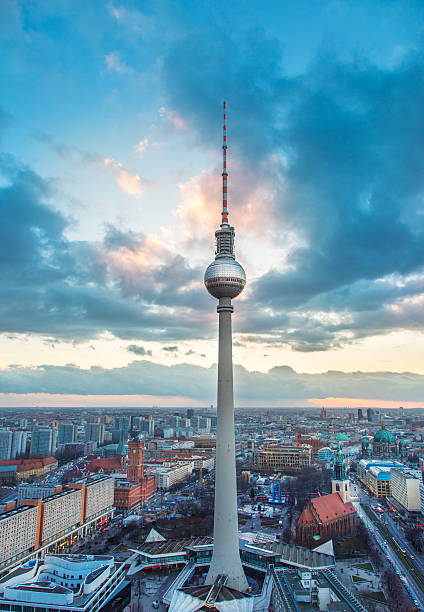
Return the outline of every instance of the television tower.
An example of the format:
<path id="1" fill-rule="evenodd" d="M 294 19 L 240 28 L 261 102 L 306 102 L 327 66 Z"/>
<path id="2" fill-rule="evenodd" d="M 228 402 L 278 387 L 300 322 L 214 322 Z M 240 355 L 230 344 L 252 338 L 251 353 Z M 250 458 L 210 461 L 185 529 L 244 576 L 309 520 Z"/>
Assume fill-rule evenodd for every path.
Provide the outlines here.
<path id="1" fill-rule="evenodd" d="M 233 368 L 232 359 L 232 328 L 231 317 L 233 310 L 231 300 L 241 294 L 246 282 L 246 276 L 243 267 L 235 260 L 234 249 L 234 228 L 228 223 L 227 192 L 227 179 L 228 175 L 226 162 L 227 146 L 226 121 L 226 104 L 224 101 L 223 149 L 223 203 L 220 228 L 215 232 L 216 244 L 215 260 L 206 269 L 204 283 L 209 293 L 219 300 L 217 311 L 219 315 L 218 381 L 217 396 L 216 468 L 214 514 L 214 536 L 213 555 L 205 584 L 213 584 L 219 575 L 227 575 L 227 585 L 240 591 L 246 591 L 248 584 L 241 563 L 239 549 L 234 426 Z"/>

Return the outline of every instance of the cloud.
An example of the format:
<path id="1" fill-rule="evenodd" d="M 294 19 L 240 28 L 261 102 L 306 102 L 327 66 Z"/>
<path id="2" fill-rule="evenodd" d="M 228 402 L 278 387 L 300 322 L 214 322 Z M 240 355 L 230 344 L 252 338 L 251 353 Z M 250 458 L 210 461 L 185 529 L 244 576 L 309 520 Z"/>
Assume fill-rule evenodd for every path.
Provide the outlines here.
<path id="1" fill-rule="evenodd" d="M 287 245 L 268 271 L 248 283 L 248 299 L 238 307 L 243 313 L 245 330 L 268 333 L 269 342 L 284 343 L 299 351 L 322 350 L 338 347 L 362 337 L 381 334 L 396 329 L 414 329 L 421 325 L 421 318 L 415 314 L 410 319 L 411 303 L 404 304 L 402 295 L 419 301 L 424 295 L 424 286 L 416 280 L 424 275 L 424 210 L 422 200 L 424 185 L 424 158 L 421 153 L 424 130 L 424 118 L 421 111 L 424 103 L 424 45 L 406 54 L 391 68 L 379 67 L 360 57 L 341 61 L 333 54 L 320 53 L 302 75 L 288 76 L 283 69 L 284 55 L 279 42 L 257 29 L 238 41 L 230 37 L 224 49 L 218 44 L 219 34 L 205 44 L 206 32 L 193 33 L 176 41 L 165 57 L 161 74 L 166 100 L 165 108 L 172 108 L 188 122 L 205 148 L 215 141 L 219 92 L 224 92 L 228 102 L 230 142 L 253 192 L 264 184 L 268 193 L 265 209 L 269 214 L 254 256 L 265 256 L 269 234 L 275 227 L 274 245 Z M 264 204 L 259 197 L 255 210 L 261 220 Z M 184 210 L 189 206 L 190 198 L 185 198 Z M 230 65 L 225 60 L 228 54 L 233 58 Z M 200 78 L 207 71 L 208 79 Z"/>
<path id="2" fill-rule="evenodd" d="M 151 142 L 146 136 L 145 138 L 141 140 L 134 146 L 134 150 L 137 154 L 138 156 L 142 157 L 146 153 L 149 148 L 158 149 L 164 146 L 165 142 L 155 141 Z"/>
<path id="3" fill-rule="evenodd" d="M 108 369 L 95 366 L 84 370 L 73 365 L 63 366 L 44 365 L 30 368 L 16 366 L 0 369 L 0 393 L 36 393 L 98 395 L 126 395 L 179 396 L 192 398 L 204 402 L 216 395 L 216 366 L 208 368 L 186 364 L 166 366 L 148 361 L 135 361 L 124 367 Z M 354 398 L 362 397 L 372 400 L 405 402 L 410 401 L 423 402 L 424 376 L 410 373 L 376 372 L 358 372 L 348 373 L 333 371 L 316 374 L 298 373 L 288 366 L 273 367 L 268 373 L 250 372 L 240 366 L 235 367 L 235 394 L 237 403 L 244 405 L 243 401 L 267 401 L 271 402 L 325 398 L 331 393 L 333 397 Z"/>
<path id="4" fill-rule="evenodd" d="M 163 118 L 170 122 L 174 128 L 179 130 L 185 128 L 186 124 L 184 120 L 176 110 L 168 109 L 163 106 L 159 108 L 158 112 L 161 118 Z"/>
<path id="5" fill-rule="evenodd" d="M 122 163 L 117 161 L 112 158 L 104 158 L 103 162 L 105 166 L 112 169 L 117 175 L 117 183 L 121 190 L 128 194 L 139 198 L 144 193 L 146 182 L 138 174 L 134 174 L 124 168 Z"/>
<path id="6" fill-rule="evenodd" d="M 105 60 L 106 66 L 108 71 L 113 72 L 120 74 L 127 74 L 133 72 L 133 69 L 128 66 L 120 57 L 120 53 L 115 51 L 116 52 L 111 52 L 105 56 Z"/>
<path id="7" fill-rule="evenodd" d="M 134 147 L 135 152 L 141 156 L 146 152 L 149 145 L 149 140 L 147 137 L 142 140 L 139 141 Z"/>
<path id="8" fill-rule="evenodd" d="M 31 333 L 77 341 L 96 337 L 105 331 L 124 339 L 148 338 L 152 340 L 174 340 L 198 336 L 208 317 L 214 314 L 199 306 L 205 304 L 207 299 L 201 281 L 197 285 L 192 281 L 201 275 L 200 271 L 191 267 L 182 255 L 176 255 L 153 237 L 108 227 L 103 241 L 96 242 L 70 241 L 64 236 L 70 223 L 52 204 L 58 196 L 52 184 L 9 157 L 1 157 L 0 165 L 5 179 L 0 189 L 0 271 L 2 275 L 0 290 L 0 331 L 8 333 Z"/>
<path id="9" fill-rule="evenodd" d="M 150 350 L 146 350 L 143 346 L 132 344 L 127 346 L 127 350 L 139 356 L 152 356 L 152 351 Z"/>

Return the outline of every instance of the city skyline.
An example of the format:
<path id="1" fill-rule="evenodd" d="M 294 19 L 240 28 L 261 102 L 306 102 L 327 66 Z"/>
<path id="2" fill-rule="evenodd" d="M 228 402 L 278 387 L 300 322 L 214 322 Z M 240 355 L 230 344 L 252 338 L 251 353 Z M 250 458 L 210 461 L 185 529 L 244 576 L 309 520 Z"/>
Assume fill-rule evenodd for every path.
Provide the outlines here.
<path id="1" fill-rule="evenodd" d="M 207 242 L 214 228 L 216 207 L 220 200 L 220 102 L 227 97 L 231 110 L 231 184 L 232 221 L 240 232 L 237 253 L 251 281 L 238 304 L 234 348 L 236 406 L 421 406 L 424 371 L 422 363 L 424 280 L 422 190 L 424 184 L 421 154 L 423 42 L 419 25 L 424 13 L 421 3 L 351 2 L 301 2 L 294 8 L 270 2 L 270 11 L 236 2 L 221 23 L 223 4 L 213 8 L 182 3 L 100 3 L 53 6 L 41 1 L 30 5 L 6 1 L 2 6 L 2 76 L 6 84 L 1 101 L 0 134 L 4 154 L 0 157 L 0 264 L 2 268 L 0 347 L 0 406 L 63 405 L 194 406 L 213 403 L 216 372 L 216 320 L 202 285 L 202 271 L 208 262 Z"/>

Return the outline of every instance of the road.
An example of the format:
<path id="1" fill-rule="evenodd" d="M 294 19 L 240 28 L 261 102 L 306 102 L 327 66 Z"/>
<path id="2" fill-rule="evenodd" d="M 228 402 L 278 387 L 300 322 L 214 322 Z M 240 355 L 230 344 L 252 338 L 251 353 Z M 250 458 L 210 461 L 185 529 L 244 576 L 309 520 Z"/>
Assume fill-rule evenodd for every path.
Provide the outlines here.
<path id="1" fill-rule="evenodd" d="M 424 612 L 424 577 L 421 572 L 421 568 L 415 564 L 415 559 L 411 560 L 409 556 L 404 557 L 396 548 L 392 541 L 392 537 L 396 538 L 403 548 L 398 528 L 392 534 L 389 528 L 381 522 L 380 518 L 376 516 L 369 506 L 371 499 L 364 491 L 357 487 L 358 498 L 353 497 L 352 502 L 356 510 L 358 515 L 364 523 L 372 537 L 374 538 L 382 551 L 384 556 L 389 562 L 393 569 L 404 583 L 405 588 L 408 592 L 416 605 L 422 612 Z M 408 553 L 408 548 L 404 548 Z"/>

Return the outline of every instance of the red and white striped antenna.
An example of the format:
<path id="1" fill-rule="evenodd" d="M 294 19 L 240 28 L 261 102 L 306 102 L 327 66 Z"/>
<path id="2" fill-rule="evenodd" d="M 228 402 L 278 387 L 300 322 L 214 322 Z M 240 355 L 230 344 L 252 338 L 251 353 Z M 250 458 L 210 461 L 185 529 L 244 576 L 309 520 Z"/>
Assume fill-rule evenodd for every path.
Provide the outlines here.
<path id="1" fill-rule="evenodd" d="M 226 122 L 226 103 L 224 100 L 223 105 L 223 143 L 222 147 L 223 151 L 223 170 L 222 174 L 223 184 L 223 199 L 222 220 L 222 224 L 228 224 L 227 194 L 227 179 L 228 175 L 227 168 L 226 156 L 227 152 L 227 145 Z"/>

